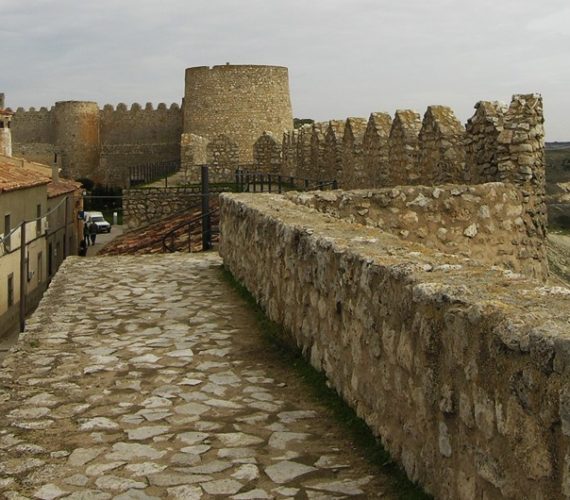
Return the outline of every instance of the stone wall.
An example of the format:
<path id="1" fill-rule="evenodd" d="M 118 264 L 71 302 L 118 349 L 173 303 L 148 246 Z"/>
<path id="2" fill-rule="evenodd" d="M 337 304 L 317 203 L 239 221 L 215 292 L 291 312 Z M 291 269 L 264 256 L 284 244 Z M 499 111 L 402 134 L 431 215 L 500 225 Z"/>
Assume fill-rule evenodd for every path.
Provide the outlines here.
<path id="1" fill-rule="evenodd" d="M 342 177 L 337 179 L 346 189 L 352 189 L 362 185 L 368 181 L 368 174 L 364 169 L 364 156 L 363 141 L 368 121 L 364 118 L 359 118 L 351 117 L 346 120 L 345 131 L 343 136 L 342 157 Z"/>
<path id="2" fill-rule="evenodd" d="M 388 113 L 372 113 L 369 118 L 365 134 L 363 139 L 364 159 L 364 172 L 370 172 L 369 177 L 370 187 L 377 187 L 385 184 L 383 180 L 384 173 L 389 171 L 389 142 L 390 132 L 392 125 L 392 119 Z"/>
<path id="3" fill-rule="evenodd" d="M 514 95 L 510 106 L 482 101 L 476 104 L 476 112 L 464 128 L 450 108 L 443 106 L 429 106 L 422 120 L 419 114 L 411 110 L 396 110 L 393 121 L 387 113 L 373 112 L 366 123 L 363 118 L 350 118 L 302 126 L 296 133 L 296 141 L 289 140 L 291 130 L 284 133 L 282 158 L 287 158 L 287 166 L 282 162 L 281 173 L 304 178 L 326 180 L 336 179 L 343 189 L 385 187 L 404 185 L 475 184 L 507 181 L 521 186 L 525 184 L 534 193 L 542 191 L 541 177 L 530 173 L 544 170 L 541 149 L 543 143 L 542 100 L 538 94 Z M 532 181 L 525 180 L 530 175 Z"/>
<path id="4" fill-rule="evenodd" d="M 128 186 L 129 168 L 134 166 L 164 161 L 175 161 L 180 159 L 180 138 L 182 130 L 182 111 L 176 103 L 167 108 L 162 102 L 155 110 L 149 102 L 144 109 L 137 102 L 129 108 L 121 103 L 115 108 L 108 104 L 101 110 L 96 103 L 80 101 L 58 102 L 50 111 L 46 108 L 25 110 L 19 107 L 14 117 L 13 135 L 14 155 L 46 164 L 52 164 L 55 152 L 60 156 L 63 174 L 71 178 L 87 177 L 99 183 L 120 186 Z"/>
<path id="5" fill-rule="evenodd" d="M 129 189 L 123 190 L 123 210 L 124 224 L 130 229 L 134 229 L 142 227 L 174 214 L 183 212 L 200 204 L 201 197 L 196 192 L 189 188 L 181 187 L 176 188 L 157 188 Z"/>
<path id="6" fill-rule="evenodd" d="M 227 267 L 250 291 L 272 319 L 284 325 L 291 343 L 300 348 L 313 365 L 327 375 L 330 384 L 364 419 L 412 480 L 416 480 L 439 499 L 468 500 L 475 498 L 570 498 L 570 289 L 549 287 L 497 267 L 488 267 L 466 258 L 446 255 L 397 238 L 381 230 L 337 220 L 276 195 L 223 195 L 221 206 L 221 254 Z"/>
<path id="7" fill-rule="evenodd" d="M 253 167 L 256 172 L 259 172 L 275 174 L 281 174 L 282 156 L 282 143 L 276 140 L 271 132 L 264 132 L 262 136 L 254 143 L 253 150 Z"/>
<path id="8" fill-rule="evenodd" d="M 330 191 L 287 194 L 289 200 L 341 219 L 387 231 L 403 240 L 420 243 L 425 246 L 445 253 L 470 257 L 488 265 L 500 265 L 515 272 L 524 274 L 542 280 L 548 276 L 547 262 L 543 259 L 545 239 L 536 234 L 529 234 L 523 219 L 525 207 L 523 194 L 512 184 L 492 183 L 479 185 L 441 185 L 436 187 L 414 186 L 388 188 L 372 190 Z"/>
<path id="9" fill-rule="evenodd" d="M 184 105 L 184 132 L 199 135 L 211 140 L 222 134 L 227 136 L 237 145 L 242 162 L 250 164 L 253 159 L 252 152 L 253 144 L 264 131 L 270 132 L 280 139 L 284 131 L 292 129 L 293 121 L 289 90 L 288 71 L 286 67 L 254 65 L 227 65 L 220 66 L 187 68 L 186 73 Z"/>

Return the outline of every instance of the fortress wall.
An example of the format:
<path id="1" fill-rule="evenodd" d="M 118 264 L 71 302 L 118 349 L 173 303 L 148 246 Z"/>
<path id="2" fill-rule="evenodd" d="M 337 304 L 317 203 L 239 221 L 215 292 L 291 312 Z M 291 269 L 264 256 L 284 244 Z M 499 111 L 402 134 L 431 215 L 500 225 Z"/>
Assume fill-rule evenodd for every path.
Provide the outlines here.
<path id="1" fill-rule="evenodd" d="M 492 183 L 477 185 L 441 185 L 436 187 L 408 186 L 370 190 L 312 192 L 299 194 L 293 192 L 286 197 L 294 202 L 340 219 L 370 227 L 375 227 L 392 234 L 403 240 L 415 242 L 445 253 L 469 257 L 489 265 L 499 265 L 516 272 L 540 279 L 546 279 L 548 269 L 545 262 L 540 260 L 538 252 L 529 252 L 527 248 L 540 247 L 544 243 L 537 235 L 530 241 L 523 219 L 524 212 L 523 195 L 513 184 Z"/>
<path id="2" fill-rule="evenodd" d="M 221 134 L 226 135 L 237 144 L 242 163 L 250 163 L 253 159 L 252 152 L 253 144 L 264 131 L 269 131 L 276 137 L 281 137 L 284 131 L 293 129 L 293 121 L 289 91 L 288 68 L 275 66 L 227 65 L 222 66 L 187 68 L 186 75 L 184 106 L 184 132 L 202 136 L 211 140 Z"/>
<path id="3" fill-rule="evenodd" d="M 450 108 L 443 106 L 429 106 L 424 116 L 419 136 L 419 162 L 418 169 L 420 173 L 420 180 L 421 184 L 434 185 L 449 183 L 465 183 L 465 153 L 463 145 L 464 139 L 464 129 Z"/>
<path id="4" fill-rule="evenodd" d="M 437 498 L 467 500 L 475 498 L 570 498 L 570 296 L 568 288 L 552 288 L 495 267 L 488 267 L 466 258 L 441 254 L 376 229 L 333 219 L 276 195 L 232 195 L 221 196 L 221 254 L 228 269 L 246 286 L 271 319 L 283 325 L 291 344 L 298 347 L 316 368 L 324 372 L 332 385 L 369 425 L 412 480 L 417 480 Z"/>
<path id="5" fill-rule="evenodd" d="M 38 110 L 32 108 L 25 110 L 19 107 L 13 117 L 11 126 L 12 138 L 12 151 L 14 156 L 26 158 L 31 161 L 52 165 L 55 151 L 54 142 L 54 128 L 52 110 L 43 107 Z"/>
<path id="6" fill-rule="evenodd" d="M 276 174 L 280 174 L 282 166 L 282 143 L 278 142 L 271 132 L 264 132 L 254 144 L 253 149 L 254 170 L 257 172 Z"/>
<path id="7" fill-rule="evenodd" d="M 325 135 L 324 160 L 326 179 L 341 179 L 343 175 L 342 168 L 343 170 L 343 134 L 344 136 L 346 122 L 342 120 L 330 120 L 328 124 Z"/>
<path id="8" fill-rule="evenodd" d="M 480 101 L 475 106 L 475 114 L 467 121 L 465 139 L 466 161 L 465 175 L 468 181 L 475 184 L 489 182 L 499 179 L 498 174 L 498 137 L 503 129 L 504 114 L 507 109 L 506 105 L 496 102 Z"/>
<path id="9" fill-rule="evenodd" d="M 206 138 L 191 134 L 181 134 L 181 141 L 180 151 L 181 161 L 181 170 L 184 174 L 187 183 L 196 183 L 200 182 L 201 176 L 201 165 L 205 165 L 207 162 L 207 147 L 209 142 Z"/>
<path id="10" fill-rule="evenodd" d="M 297 170 L 297 152 L 298 130 L 294 129 L 294 130 L 284 132 L 282 143 L 282 164 L 281 173 L 286 176 L 296 176 Z"/>
<path id="11" fill-rule="evenodd" d="M 169 108 L 161 102 L 155 110 L 150 102 L 143 109 L 139 103 L 132 104 L 129 110 L 125 104 L 121 103 L 115 108 L 106 104 L 101 112 L 101 144 L 106 145 L 153 144 L 179 144 L 182 131 L 182 111 L 177 104 L 172 104 Z"/>
<path id="12" fill-rule="evenodd" d="M 206 154 L 207 162 L 210 166 L 209 173 L 209 178 L 210 182 L 233 182 L 235 179 L 235 172 L 240 164 L 240 152 L 238 144 L 227 136 L 222 134 L 209 141 L 206 147 Z"/>
<path id="13" fill-rule="evenodd" d="M 343 136 L 342 157 L 342 178 L 339 180 L 346 189 L 351 189 L 365 185 L 371 185 L 371 180 L 367 172 L 364 171 L 364 161 L 363 140 L 367 125 L 367 120 L 364 118 L 358 118 L 350 117 L 346 120 L 345 127 L 345 132 Z"/>
<path id="14" fill-rule="evenodd" d="M 332 180 L 332 178 L 328 178 L 327 175 L 328 174 L 325 161 L 325 145 L 326 143 L 325 138 L 326 130 L 328 126 L 328 122 L 318 122 L 313 124 L 311 139 L 311 160 L 310 160 L 312 171 L 316 173 L 316 178 L 324 180 Z"/>
<path id="15" fill-rule="evenodd" d="M 395 114 L 390 133 L 388 145 L 388 162 L 389 168 L 385 170 L 380 170 L 378 186 L 383 187 L 390 186 L 393 179 L 403 180 L 407 179 L 406 184 L 415 185 L 413 184 L 423 183 L 423 178 L 418 168 L 419 146 L 419 132 L 421 128 L 421 122 L 420 115 L 414 111 L 410 110 L 397 110 Z"/>
<path id="16" fill-rule="evenodd" d="M 312 158 L 311 143 L 313 126 L 309 124 L 304 124 L 298 129 L 297 152 L 297 169 L 296 176 L 302 178 L 313 178 L 316 171 L 312 163 Z"/>
<path id="17" fill-rule="evenodd" d="M 107 104 L 100 113 L 101 125 L 101 146 L 100 169 L 103 175 L 104 183 L 115 185 L 128 186 L 129 168 L 144 164 L 179 160 L 182 128 L 182 112 L 177 104 L 172 104 L 169 108 L 161 102 L 155 110 L 149 102 L 144 109 L 137 103 L 133 104 L 129 110 L 126 105 L 121 103 L 115 108 Z"/>
<path id="18" fill-rule="evenodd" d="M 370 187 L 377 187 L 381 185 L 382 176 L 389 170 L 389 138 L 392 125 L 392 119 L 388 113 L 372 113 L 369 118 L 363 140 L 364 170 L 367 174 L 370 183 Z M 397 184 L 402 184 L 402 182 L 397 182 Z M 364 185 L 360 183 L 360 188 Z"/>

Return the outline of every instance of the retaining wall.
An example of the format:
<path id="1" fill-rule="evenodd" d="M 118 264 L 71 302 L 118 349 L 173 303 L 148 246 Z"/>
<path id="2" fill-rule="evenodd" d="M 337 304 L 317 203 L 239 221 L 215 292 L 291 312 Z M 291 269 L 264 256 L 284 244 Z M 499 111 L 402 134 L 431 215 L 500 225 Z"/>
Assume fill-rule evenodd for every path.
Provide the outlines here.
<path id="1" fill-rule="evenodd" d="M 379 229 L 348 223 L 275 195 L 234 194 L 221 196 L 221 254 L 227 267 L 252 293 L 271 318 L 285 326 L 291 343 L 299 347 L 315 367 L 325 372 L 332 386 L 354 407 L 409 475 L 440 499 L 500 498 L 570 498 L 570 290 L 544 285 L 501 268 L 485 266 L 474 260 L 429 250 L 425 246 L 401 240 Z"/>

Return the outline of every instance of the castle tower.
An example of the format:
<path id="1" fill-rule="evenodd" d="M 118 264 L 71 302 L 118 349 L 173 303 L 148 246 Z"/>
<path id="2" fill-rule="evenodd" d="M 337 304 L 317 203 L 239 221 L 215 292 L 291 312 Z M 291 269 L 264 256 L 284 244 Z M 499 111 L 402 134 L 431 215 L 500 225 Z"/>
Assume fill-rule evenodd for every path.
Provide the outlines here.
<path id="1" fill-rule="evenodd" d="M 0 96 L 0 155 L 9 156 L 11 158 L 12 154 L 11 121 L 13 114 L 11 111 L 4 109 L 4 95 L 3 92 Z"/>
<path id="2" fill-rule="evenodd" d="M 230 138 L 238 146 L 240 163 L 253 162 L 253 145 L 265 130 L 280 138 L 284 131 L 293 129 L 288 77 L 288 69 L 284 67 L 252 65 L 225 65 L 221 66 L 188 68 L 185 75 L 184 122 L 183 132 L 205 137 L 210 140 L 222 134 Z"/>
<path id="3" fill-rule="evenodd" d="M 61 154 L 62 171 L 64 176 L 73 179 L 88 177 L 97 181 L 103 180 L 98 178 L 100 151 L 100 115 L 97 103 L 85 101 L 64 101 L 56 102 L 53 114 L 54 135 L 55 139 L 54 144 L 56 152 Z"/>

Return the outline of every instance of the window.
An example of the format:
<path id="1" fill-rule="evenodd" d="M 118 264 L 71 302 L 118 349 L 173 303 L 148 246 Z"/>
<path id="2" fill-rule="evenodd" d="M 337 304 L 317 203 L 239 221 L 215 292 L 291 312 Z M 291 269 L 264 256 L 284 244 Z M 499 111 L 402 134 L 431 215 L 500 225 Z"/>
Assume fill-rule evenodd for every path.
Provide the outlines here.
<path id="1" fill-rule="evenodd" d="M 43 253 L 39 251 L 37 258 L 37 281 L 39 285 L 43 280 Z"/>
<path id="2" fill-rule="evenodd" d="M 41 233 L 41 204 L 38 204 L 36 208 L 36 234 L 38 237 Z"/>
<path id="3" fill-rule="evenodd" d="M 14 278 L 13 273 L 8 274 L 7 289 L 7 293 L 8 307 L 11 307 L 14 303 Z"/>
<path id="4" fill-rule="evenodd" d="M 10 214 L 6 214 L 4 220 L 4 234 L 5 240 L 4 238 L 5 247 L 7 251 L 10 251 L 10 242 L 11 238 L 7 236 L 11 229 L 11 218 Z"/>

